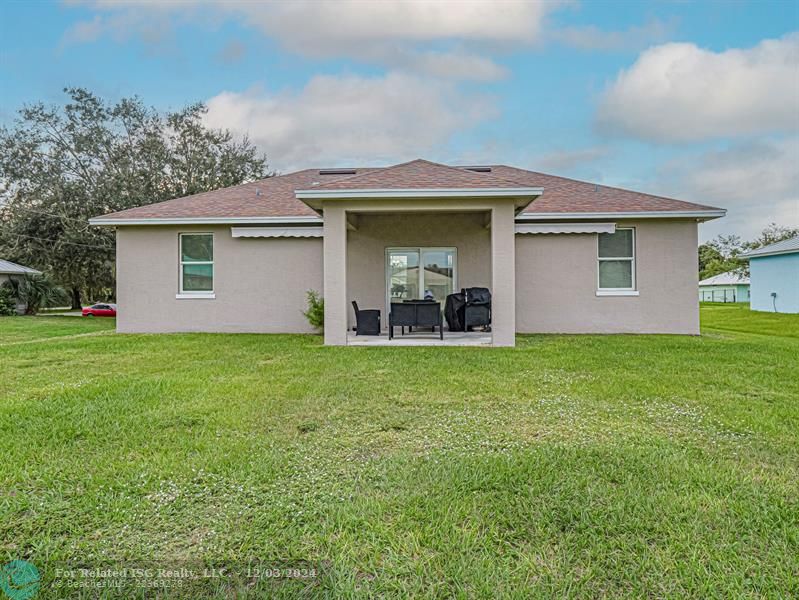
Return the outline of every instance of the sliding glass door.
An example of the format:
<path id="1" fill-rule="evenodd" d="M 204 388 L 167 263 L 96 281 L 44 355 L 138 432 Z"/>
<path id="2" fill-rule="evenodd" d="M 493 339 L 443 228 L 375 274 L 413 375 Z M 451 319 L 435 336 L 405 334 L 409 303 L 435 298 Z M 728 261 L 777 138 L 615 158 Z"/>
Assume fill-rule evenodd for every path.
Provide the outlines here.
<path id="1" fill-rule="evenodd" d="M 437 247 L 412 247 L 408 248 L 386 248 L 386 282 L 387 310 L 390 303 L 409 299 L 422 299 L 430 296 L 443 305 L 447 295 L 452 293 L 456 288 L 457 266 L 457 252 L 455 248 Z"/>

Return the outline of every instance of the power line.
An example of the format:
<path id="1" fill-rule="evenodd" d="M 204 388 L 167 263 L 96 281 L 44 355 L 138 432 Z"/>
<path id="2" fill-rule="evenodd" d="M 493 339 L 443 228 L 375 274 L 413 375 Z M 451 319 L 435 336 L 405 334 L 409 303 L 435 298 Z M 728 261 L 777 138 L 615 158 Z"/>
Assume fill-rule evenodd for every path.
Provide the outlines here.
<path id="1" fill-rule="evenodd" d="M 100 249 L 110 250 L 114 250 L 115 248 L 111 246 L 104 246 L 87 244 L 72 242 L 58 240 L 54 240 L 42 238 L 36 236 L 32 236 L 24 234 L 14 233 L 10 233 L 10 235 L 32 239 L 39 241 L 44 242 L 55 244 L 66 244 L 86 247 Z"/>
<path id="2" fill-rule="evenodd" d="M 13 207 L 13 208 L 7 205 L 6 206 L 0 207 L 1 208 L 6 211 L 12 212 L 15 210 L 20 210 L 36 214 L 39 214 L 77 222 L 79 222 L 85 225 L 88 225 L 88 219 L 80 219 L 63 215 L 43 211 L 39 211 L 32 209 L 24 207 L 17 206 Z"/>

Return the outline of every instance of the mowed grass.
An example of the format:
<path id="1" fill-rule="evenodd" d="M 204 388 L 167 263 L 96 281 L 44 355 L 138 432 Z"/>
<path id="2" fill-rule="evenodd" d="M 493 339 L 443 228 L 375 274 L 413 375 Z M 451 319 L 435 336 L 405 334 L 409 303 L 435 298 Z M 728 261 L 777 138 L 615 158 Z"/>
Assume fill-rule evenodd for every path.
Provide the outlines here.
<path id="1" fill-rule="evenodd" d="M 67 336 L 85 336 L 89 334 L 97 334 L 105 332 L 112 333 L 115 326 L 115 319 L 108 318 L 45 316 L 39 317 L 13 317 L 0 319 L 0 346 L 16 343 L 26 343 L 58 337 Z"/>
<path id="2" fill-rule="evenodd" d="M 790 598 L 799 594 L 799 317 L 753 313 L 742 307 L 702 307 L 703 336 L 521 336 L 515 349 L 461 348 L 327 348 L 317 336 L 237 335 L 99 335 L 17 343 L 44 338 L 41 318 L 0 318 L 0 561 L 26 558 L 41 568 L 47 597 L 74 597 L 75 590 L 54 589 L 54 565 L 191 564 L 223 565 L 240 574 L 247 564 L 318 568 L 316 578 L 257 578 L 250 572 L 238 577 L 198 579 L 158 592 L 159 597 L 395 597 L 462 598 L 597 597 Z M 95 333 L 109 322 L 53 317 L 53 327 Z M 157 596 L 149 590 L 104 589 L 104 597 Z"/>
<path id="3" fill-rule="evenodd" d="M 799 338 L 799 316 L 791 314 L 787 314 L 749 311 L 749 304 L 717 303 L 702 303 L 702 324 L 705 329 L 712 329 L 764 335 Z"/>

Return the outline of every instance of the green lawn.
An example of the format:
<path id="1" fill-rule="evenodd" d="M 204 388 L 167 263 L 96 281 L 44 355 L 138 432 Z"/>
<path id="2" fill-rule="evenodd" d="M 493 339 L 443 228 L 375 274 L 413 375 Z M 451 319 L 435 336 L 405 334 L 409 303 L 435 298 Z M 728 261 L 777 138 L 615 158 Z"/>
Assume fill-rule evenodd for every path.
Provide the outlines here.
<path id="1" fill-rule="evenodd" d="M 47 597 L 74 597 L 76 591 L 52 587 L 58 565 L 219 565 L 230 568 L 231 577 L 193 579 L 159 592 L 160 597 L 517 597 L 786 598 L 799 596 L 799 317 L 751 313 L 744 306 L 703 306 L 703 336 L 522 336 L 516 349 L 460 348 L 325 348 L 317 336 L 235 335 L 115 335 L 109 321 L 59 317 L 0 319 L 0 561 L 24 558 L 40 567 Z M 247 566 L 317 568 L 315 578 L 258 578 Z M 131 598 L 132 589 L 106 588 L 105 597 Z M 157 594 L 140 588 L 139 597 Z"/>
<path id="2" fill-rule="evenodd" d="M 758 312 L 749 311 L 748 304 L 736 304 L 706 303 L 702 306 L 702 324 L 705 329 L 710 329 L 776 336 L 799 338 L 799 317 L 795 315 Z"/>
<path id="3" fill-rule="evenodd" d="M 112 333 L 115 325 L 115 319 L 82 317 L 22 317 L 0 318 L 0 348 L 9 344 L 28 343 L 35 342 L 63 336 L 79 336 L 83 337 L 89 334 L 98 334 L 103 332 Z"/>

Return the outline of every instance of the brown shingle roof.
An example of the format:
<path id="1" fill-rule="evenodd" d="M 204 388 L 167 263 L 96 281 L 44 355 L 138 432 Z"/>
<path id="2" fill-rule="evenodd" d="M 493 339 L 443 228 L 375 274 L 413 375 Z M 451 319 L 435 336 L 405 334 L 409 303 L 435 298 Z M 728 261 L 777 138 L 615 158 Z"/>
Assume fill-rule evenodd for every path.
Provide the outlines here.
<path id="1" fill-rule="evenodd" d="M 465 189 L 494 188 L 517 188 L 526 187 L 524 184 L 497 176 L 492 173 L 476 172 L 461 168 L 453 167 L 420 159 L 351 176 L 317 186 L 314 190 L 340 190 L 401 189 L 415 188 L 422 189 L 437 189 L 442 188 Z"/>
<path id="2" fill-rule="evenodd" d="M 524 185 L 534 187 L 544 187 L 544 193 L 524 209 L 523 214 L 550 213 L 582 213 L 676 211 L 720 210 L 714 207 L 696 204 L 660 196 L 653 195 L 550 175 L 502 165 L 491 166 L 493 174 L 513 179 Z"/>
<path id="3" fill-rule="evenodd" d="M 194 218 L 303 217 L 318 217 L 317 213 L 295 197 L 295 189 L 311 188 L 314 184 L 353 176 L 348 174 L 338 175 L 332 174 L 320 175 L 318 169 L 307 169 L 299 172 L 267 178 L 253 182 L 129 209 L 105 215 L 100 219 Z M 358 173 L 371 171 L 372 169 L 357 169 Z"/>
<path id="4" fill-rule="evenodd" d="M 422 160 L 417 160 L 385 168 L 357 168 L 355 174 L 320 174 L 319 169 L 309 169 L 245 184 L 134 208 L 102 216 L 96 221 L 149 219 L 314 217 L 318 214 L 295 196 L 295 190 L 324 189 L 373 189 L 500 188 L 543 187 L 545 192 L 525 209 L 523 214 L 532 215 L 546 213 L 584 213 L 696 211 L 717 210 L 713 207 L 565 178 L 502 165 L 493 165 L 490 172 L 475 172 L 462 167 L 452 167 Z"/>

